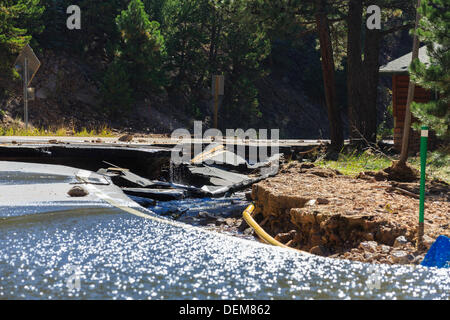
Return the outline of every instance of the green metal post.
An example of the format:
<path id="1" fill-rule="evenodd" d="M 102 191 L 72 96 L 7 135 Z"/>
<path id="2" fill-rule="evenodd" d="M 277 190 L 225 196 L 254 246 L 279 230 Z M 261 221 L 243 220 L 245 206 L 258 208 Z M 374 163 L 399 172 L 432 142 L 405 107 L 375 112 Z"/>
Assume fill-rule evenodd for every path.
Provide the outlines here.
<path id="1" fill-rule="evenodd" d="M 420 155 L 421 163 L 421 170 L 420 189 L 420 193 L 419 216 L 419 225 L 417 239 L 417 248 L 420 249 L 423 247 L 424 222 L 425 197 L 426 167 L 427 148 L 428 136 L 428 127 L 424 126 L 421 129 Z"/>

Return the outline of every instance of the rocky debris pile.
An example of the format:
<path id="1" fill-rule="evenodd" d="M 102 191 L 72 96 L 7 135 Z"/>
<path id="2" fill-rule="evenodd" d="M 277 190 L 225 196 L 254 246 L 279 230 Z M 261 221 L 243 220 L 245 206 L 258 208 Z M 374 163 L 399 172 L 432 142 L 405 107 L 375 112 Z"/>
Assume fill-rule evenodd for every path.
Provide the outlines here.
<path id="1" fill-rule="evenodd" d="M 290 162 L 282 168 L 279 175 L 253 185 L 252 198 L 255 202 L 255 218 L 265 230 L 281 242 L 298 249 L 320 255 L 336 257 L 368 262 L 393 263 L 419 263 L 425 252 L 417 252 L 414 247 L 417 225 L 419 200 L 407 194 L 393 192 L 390 182 L 371 180 L 357 179 L 345 176 L 334 170 L 317 167 L 310 163 Z M 445 193 L 435 192 L 427 197 L 425 220 L 426 241 L 430 244 L 440 234 L 449 235 L 448 223 L 450 216 L 450 204 L 447 197 L 448 187 Z"/>
<path id="2" fill-rule="evenodd" d="M 240 237 L 250 239 L 254 239 L 256 235 L 253 229 L 249 227 L 243 219 L 239 217 L 231 217 L 227 218 L 219 217 L 214 220 L 214 225 L 210 224 L 207 225 L 209 230 L 218 232 L 227 233 Z M 241 214 L 238 215 L 241 216 Z"/>
<path id="3" fill-rule="evenodd" d="M 384 180 L 403 182 L 413 182 L 418 180 L 420 175 L 419 171 L 406 164 L 401 164 L 395 160 L 392 166 L 376 172 L 371 171 L 360 173 L 358 177 L 364 179 L 374 179 L 377 181 L 386 181 Z"/>
<path id="4" fill-rule="evenodd" d="M 253 236 L 254 234 L 252 229 L 246 225 L 242 218 L 242 212 L 248 206 L 248 202 L 245 198 L 244 192 L 238 192 L 230 198 L 226 198 L 214 199 L 210 198 L 202 199 L 187 199 L 175 201 L 158 202 L 154 204 L 151 210 L 157 214 L 166 217 L 185 223 L 196 226 L 200 226 L 213 231 L 224 233 L 239 237 L 250 239 L 255 239 Z"/>
<path id="5" fill-rule="evenodd" d="M 336 254 L 329 256 L 335 258 L 341 258 L 366 262 L 373 263 L 398 264 L 420 264 L 425 256 L 425 252 L 416 250 L 414 244 L 406 239 L 403 235 L 396 238 L 393 246 L 391 246 L 380 244 L 375 241 L 364 241 L 360 243 L 358 247 L 353 248 L 346 252 Z M 424 235 L 424 244 L 428 250 L 434 240 L 428 236 Z"/>

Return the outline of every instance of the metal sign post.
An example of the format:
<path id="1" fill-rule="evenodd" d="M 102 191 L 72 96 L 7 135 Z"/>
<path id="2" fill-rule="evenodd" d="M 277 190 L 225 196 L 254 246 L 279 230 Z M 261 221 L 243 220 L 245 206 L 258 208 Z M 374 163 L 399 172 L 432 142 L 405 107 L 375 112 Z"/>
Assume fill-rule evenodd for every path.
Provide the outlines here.
<path id="1" fill-rule="evenodd" d="M 417 240 L 416 247 L 420 250 L 423 246 L 424 224 L 425 194 L 426 172 L 427 145 L 428 139 L 428 126 L 422 126 L 421 131 L 420 155 L 421 163 L 420 189 L 419 215 L 419 222 L 417 234 Z"/>
<path id="2" fill-rule="evenodd" d="M 29 45 L 26 45 L 21 52 L 16 60 L 15 65 L 16 69 L 22 71 L 23 84 L 24 88 L 23 87 L 24 103 L 24 118 L 26 129 L 28 131 L 28 85 L 30 84 L 38 70 L 41 64 L 39 60 L 34 53 L 32 49 Z"/>
<path id="3" fill-rule="evenodd" d="M 212 80 L 212 93 L 214 97 L 214 128 L 218 129 L 218 119 L 219 99 L 219 95 L 222 96 L 224 95 L 224 76 L 222 75 L 213 75 Z"/>
<path id="4" fill-rule="evenodd" d="M 23 91 L 24 90 L 24 114 L 25 128 L 27 132 L 28 130 L 28 59 L 26 56 L 24 59 L 23 75 L 24 85 Z"/>

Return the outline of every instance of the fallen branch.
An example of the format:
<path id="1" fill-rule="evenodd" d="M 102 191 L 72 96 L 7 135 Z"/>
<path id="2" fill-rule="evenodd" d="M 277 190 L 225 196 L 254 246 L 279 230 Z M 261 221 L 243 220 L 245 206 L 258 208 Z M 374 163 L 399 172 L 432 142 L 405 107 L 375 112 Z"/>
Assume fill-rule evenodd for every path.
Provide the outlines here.
<path id="1" fill-rule="evenodd" d="M 396 191 L 405 195 L 406 195 L 410 196 L 416 199 L 419 199 L 420 197 L 421 196 L 417 194 L 401 188 L 397 187 L 391 187 L 387 190 L 390 191 Z"/>
<path id="2" fill-rule="evenodd" d="M 301 152 L 298 152 L 298 155 L 302 155 L 310 153 L 315 151 L 319 149 L 320 145 L 319 145 L 317 146 L 316 146 L 309 150 Z"/>

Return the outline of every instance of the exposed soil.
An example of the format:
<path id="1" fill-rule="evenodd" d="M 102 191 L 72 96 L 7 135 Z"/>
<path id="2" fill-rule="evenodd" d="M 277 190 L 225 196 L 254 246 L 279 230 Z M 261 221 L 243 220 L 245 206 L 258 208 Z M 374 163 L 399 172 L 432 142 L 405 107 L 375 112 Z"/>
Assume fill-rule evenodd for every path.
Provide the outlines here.
<path id="1" fill-rule="evenodd" d="M 254 185 L 252 191 L 252 197 L 255 202 L 255 218 L 265 230 L 281 242 L 298 249 L 320 255 L 366 262 L 387 263 L 420 263 L 426 251 L 415 250 L 416 232 L 419 210 L 418 183 L 401 183 L 379 179 L 369 175 L 362 175 L 358 178 L 343 176 L 338 171 L 317 167 L 309 163 L 292 162 L 283 166 L 279 175 Z M 440 234 L 449 236 L 450 205 L 449 184 L 433 181 L 427 183 L 427 194 L 425 208 L 425 229 L 424 244 L 428 248 Z"/>

